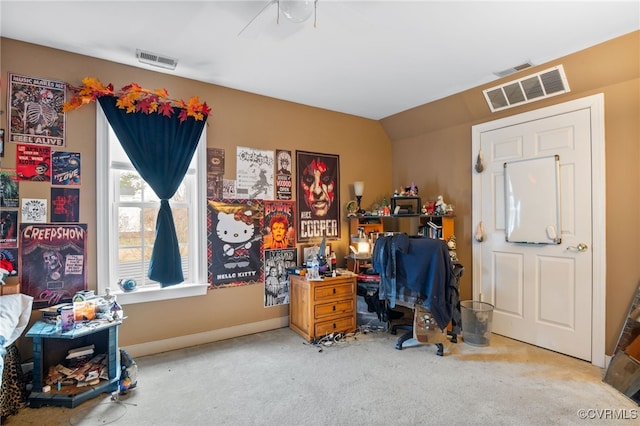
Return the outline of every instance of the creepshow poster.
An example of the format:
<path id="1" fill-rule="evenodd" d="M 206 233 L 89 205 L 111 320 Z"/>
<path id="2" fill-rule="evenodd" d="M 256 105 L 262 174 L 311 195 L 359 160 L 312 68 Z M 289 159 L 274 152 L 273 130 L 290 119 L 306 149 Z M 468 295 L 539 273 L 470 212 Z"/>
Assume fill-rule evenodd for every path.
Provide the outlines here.
<path id="1" fill-rule="evenodd" d="M 328 239 L 340 239 L 339 164 L 339 156 L 309 152 L 296 151 L 297 195 L 296 199 L 299 218 L 297 236 L 298 242 L 307 242 L 324 237 Z"/>
<path id="2" fill-rule="evenodd" d="M 9 74 L 9 95 L 10 119 L 9 142 L 54 146 L 65 146 L 65 116 L 61 109 L 66 99 L 66 88 L 64 82 L 44 79 L 14 74 Z"/>
<path id="3" fill-rule="evenodd" d="M 64 302 L 70 302 L 75 293 L 87 289 L 87 272 L 86 261 L 87 239 L 87 224 L 64 225 L 60 224 L 21 224 L 19 242 L 19 270 L 22 292 L 33 297 L 33 308 L 38 309 Z"/>
<path id="4" fill-rule="evenodd" d="M 259 199 L 274 200 L 274 152 L 270 150 L 262 150 L 243 147 L 237 147 L 236 176 L 236 196 L 240 199 Z"/>
<path id="5" fill-rule="evenodd" d="M 266 250 L 264 253 L 265 277 L 265 307 L 275 306 L 285 304 L 289 304 L 289 277 L 286 269 L 290 267 L 295 267 L 297 263 L 296 248 L 291 249 L 273 250 Z"/>
<path id="6" fill-rule="evenodd" d="M 263 270 L 262 230 L 264 213 L 262 200 L 224 200 L 220 201 L 208 200 L 207 232 L 208 236 L 208 260 L 210 288 L 218 288 L 251 284 L 262 283 L 264 279 Z"/>
<path id="7" fill-rule="evenodd" d="M 265 250 L 276 249 L 295 248 L 295 206 L 293 202 L 279 201 L 270 201 L 264 200 L 264 214 L 263 247 Z"/>
<path id="8" fill-rule="evenodd" d="M 281 200 L 292 200 L 292 171 L 291 173 L 292 162 L 291 151 L 285 150 L 276 150 L 276 160 L 277 164 L 276 179 L 276 199 Z"/>

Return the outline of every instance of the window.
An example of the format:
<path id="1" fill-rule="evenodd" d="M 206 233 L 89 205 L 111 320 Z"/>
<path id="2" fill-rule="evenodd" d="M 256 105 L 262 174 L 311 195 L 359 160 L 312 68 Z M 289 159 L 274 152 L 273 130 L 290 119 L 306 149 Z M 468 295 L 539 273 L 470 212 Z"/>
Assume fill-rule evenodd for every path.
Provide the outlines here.
<path id="1" fill-rule="evenodd" d="M 185 281 L 180 284 L 164 288 L 147 277 L 147 273 L 155 236 L 155 224 L 160 201 L 148 184 L 141 178 L 127 157 L 101 108 L 97 103 L 96 197 L 97 209 L 97 289 L 99 294 L 104 294 L 108 286 L 122 304 L 137 303 L 206 294 L 207 285 L 206 229 L 206 126 L 203 132 L 191 165 L 180 187 L 170 201 L 179 244 Z M 137 282 L 137 291 L 124 293 L 117 284 L 119 279 L 132 278 Z"/>

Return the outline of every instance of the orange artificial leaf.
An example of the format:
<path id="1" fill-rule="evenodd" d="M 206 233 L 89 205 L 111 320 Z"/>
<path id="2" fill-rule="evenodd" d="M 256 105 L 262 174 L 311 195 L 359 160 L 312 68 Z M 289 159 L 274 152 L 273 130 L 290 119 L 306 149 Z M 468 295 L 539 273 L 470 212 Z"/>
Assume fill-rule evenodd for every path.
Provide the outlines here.
<path id="1" fill-rule="evenodd" d="M 169 96 L 168 91 L 165 89 L 157 89 L 156 88 L 155 93 L 159 98 L 168 98 Z"/>

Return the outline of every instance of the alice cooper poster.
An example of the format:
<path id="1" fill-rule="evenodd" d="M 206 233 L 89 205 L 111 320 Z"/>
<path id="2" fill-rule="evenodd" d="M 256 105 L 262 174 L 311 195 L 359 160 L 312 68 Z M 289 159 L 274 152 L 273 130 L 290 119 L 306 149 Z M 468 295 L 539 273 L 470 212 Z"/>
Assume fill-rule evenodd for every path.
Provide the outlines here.
<path id="1" fill-rule="evenodd" d="M 299 242 L 307 242 L 325 237 L 332 240 L 340 239 L 339 164 L 339 156 L 309 152 L 296 151 L 297 195 L 298 227 L 297 238 Z"/>
<path id="2" fill-rule="evenodd" d="M 262 229 L 263 225 L 264 209 L 262 200 L 208 200 L 207 230 L 208 238 L 208 271 L 210 288 L 218 288 L 260 283 L 264 282 L 263 267 Z"/>
<path id="3" fill-rule="evenodd" d="M 19 240 L 19 268 L 22 292 L 33 297 L 33 308 L 37 309 L 65 302 L 70 302 L 75 293 L 87 289 L 86 245 L 87 241 L 87 224 L 21 224 Z"/>

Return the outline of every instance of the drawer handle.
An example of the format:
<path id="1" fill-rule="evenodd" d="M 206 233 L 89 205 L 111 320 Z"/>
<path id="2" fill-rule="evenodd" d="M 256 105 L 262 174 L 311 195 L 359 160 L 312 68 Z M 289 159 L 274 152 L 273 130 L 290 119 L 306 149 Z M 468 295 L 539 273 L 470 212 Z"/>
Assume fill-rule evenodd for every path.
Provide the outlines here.
<path id="1" fill-rule="evenodd" d="M 337 291 L 336 292 L 336 288 L 333 288 L 333 294 L 335 295 Z"/>
<path id="2" fill-rule="evenodd" d="M 333 311 L 336 311 L 336 307 L 334 304 L 332 308 L 333 308 Z"/>
<path id="3" fill-rule="evenodd" d="M 333 322 L 333 327 L 334 329 L 337 328 L 336 324 L 334 323 Z"/>

